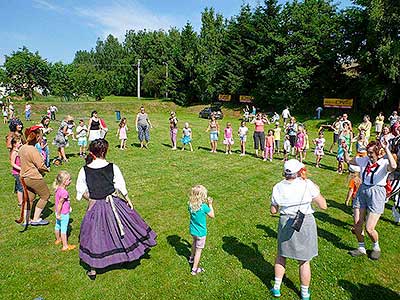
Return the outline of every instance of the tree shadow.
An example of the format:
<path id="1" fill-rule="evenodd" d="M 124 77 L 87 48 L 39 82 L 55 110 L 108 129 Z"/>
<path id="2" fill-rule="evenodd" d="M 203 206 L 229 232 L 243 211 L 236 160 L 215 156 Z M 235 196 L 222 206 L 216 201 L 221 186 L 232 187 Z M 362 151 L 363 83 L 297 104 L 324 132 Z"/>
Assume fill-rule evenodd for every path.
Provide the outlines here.
<path id="1" fill-rule="evenodd" d="M 353 283 L 349 281 L 345 280 L 339 280 L 338 283 L 341 287 L 351 293 L 351 300 L 360 300 L 358 299 L 367 300 L 374 300 L 378 299 L 391 300 L 396 300 L 400 299 L 400 294 L 392 290 L 382 286 L 376 284 L 372 284 L 366 285 L 358 283 Z"/>
<path id="2" fill-rule="evenodd" d="M 251 271 L 254 275 L 258 277 L 268 289 L 272 289 L 272 285 L 270 281 L 274 278 L 274 266 L 265 260 L 256 243 L 252 243 L 251 246 L 243 243 L 239 241 L 236 237 L 230 236 L 225 236 L 221 239 L 223 240 L 223 245 L 222 247 L 224 251 L 231 255 L 236 256 L 241 263 L 243 268 Z M 300 293 L 291 280 L 286 277 L 283 280 L 286 286 L 297 294 Z"/>
<path id="3" fill-rule="evenodd" d="M 350 226 L 353 224 L 349 224 L 340 220 L 333 218 L 329 215 L 327 213 L 318 211 L 314 213 L 314 216 L 318 219 L 323 222 L 328 222 L 333 225 L 340 227 L 345 227 Z"/>
<path id="4" fill-rule="evenodd" d="M 182 238 L 177 235 L 171 235 L 167 237 L 167 241 L 175 250 L 178 255 L 181 256 L 186 257 L 184 258 L 189 259 L 191 252 L 191 244 L 186 240 Z"/>
<path id="5" fill-rule="evenodd" d="M 334 234 L 319 227 L 318 228 L 318 236 L 333 244 L 337 248 L 349 251 L 353 249 L 354 249 L 341 241 L 341 238 Z"/>
<path id="6" fill-rule="evenodd" d="M 256 227 L 258 229 L 264 230 L 265 232 L 264 238 L 265 237 L 270 237 L 276 239 L 277 239 L 277 234 L 274 230 L 269 227 L 265 225 L 259 224 L 257 224 Z"/>

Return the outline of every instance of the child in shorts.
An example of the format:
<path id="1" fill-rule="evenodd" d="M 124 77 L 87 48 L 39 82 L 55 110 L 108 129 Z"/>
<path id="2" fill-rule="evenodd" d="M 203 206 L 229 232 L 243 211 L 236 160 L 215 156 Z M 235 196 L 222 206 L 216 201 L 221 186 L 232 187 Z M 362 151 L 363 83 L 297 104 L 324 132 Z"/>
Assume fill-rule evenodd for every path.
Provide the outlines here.
<path id="1" fill-rule="evenodd" d="M 246 126 L 246 122 L 242 120 L 241 125 L 238 130 L 238 133 L 240 141 L 241 148 L 241 152 L 240 156 L 244 156 L 246 151 L 246 144 L 248 129 Z"/>
<path id="2" fill-rule="evenodd" d="M 213 199 L 207 196 L 207 190 L 204 186 L 200 185 L 196 185 L 191 189 L 188 206 L 188 210 L 190 215 L 190 233 L 193 239 L 191 254 L 189 258 L 189 262 L 192 266 L 191 274 L 194 275 L 204 272 L 204 269 L 199 267 L 199 263 L 202 251 L 205 245 L 206 238 L 207 234 L 207 227 L 206 220 L 207 216 L 213 218 L 215 217 L 214 210 L 212 205 Z"/>
<path id="3" fill-rule="evenodd" d="M 85 124 L 83 119 L 82 118 L 79 122 L 79 124 L 76 129 L 77 136 L 78 140 L 78 145 L 80 148 L 80 149 L 79 153 L 80 157 L 84 157 L 85 155 L 87 144 L 87 139 L 88 129 L 86 125 Z"/>

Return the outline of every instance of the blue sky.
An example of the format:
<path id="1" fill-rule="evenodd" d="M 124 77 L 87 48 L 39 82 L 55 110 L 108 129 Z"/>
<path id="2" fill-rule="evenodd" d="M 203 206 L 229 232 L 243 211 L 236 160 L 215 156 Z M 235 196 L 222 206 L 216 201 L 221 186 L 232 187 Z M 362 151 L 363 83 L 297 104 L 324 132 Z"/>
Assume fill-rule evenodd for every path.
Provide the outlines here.
<path id="1" fill-rule="evenodd" d="M 97 38 L 104 39 L 108 34 L 112 34 L 122 41 L 126 30 L 131 29 L 139 30 L 144 28 L 152 30 L 163 29 L 167 30 L 172 27 L 182 28 L 188 20 L 198 31 L 201 24 L 201 13 L 205 7 L 213 7 L 225 17 L 230 17 L 238 13 L 243 3 L 248 3 L 254 7 L 259 0 L 70 0 L 66 1 L 56 0 L 0 0 L 0 10 L 2 14 L 0 21 L 0 64 L 4 63 L 4 55 L 8 55 L 22 46 L 27 46 L 30 51 L 39 51 L 42 57 L 51 62 L 62 61 L 66 63 L 71 63 L 77 50 L 89 50 L 94 47 Z M 335 0 L 342 8 L 350 4 L 352 0 Z M 279 0 L 281 4 L 287 0 Z"/>

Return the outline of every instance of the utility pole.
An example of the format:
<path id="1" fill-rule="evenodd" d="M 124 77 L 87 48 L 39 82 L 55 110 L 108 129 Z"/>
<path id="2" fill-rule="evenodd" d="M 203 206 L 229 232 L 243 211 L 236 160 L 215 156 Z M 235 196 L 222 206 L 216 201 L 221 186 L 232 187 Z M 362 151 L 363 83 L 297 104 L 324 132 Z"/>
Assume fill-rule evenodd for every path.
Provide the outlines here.
<path id="1" fill-rule="evenodd" d="M 166 88 L 165 97 L 167 100 L 168 96 L 168 62 L 164 62 L 164 63 L 166 66 Z"/>
<path id="2" fill-rule="evenodd" d="M 140 95 L 140 65 L 141 59 L 138 59 L 137 70 L 137 97 L 140 101 L 141 96 Z"/>

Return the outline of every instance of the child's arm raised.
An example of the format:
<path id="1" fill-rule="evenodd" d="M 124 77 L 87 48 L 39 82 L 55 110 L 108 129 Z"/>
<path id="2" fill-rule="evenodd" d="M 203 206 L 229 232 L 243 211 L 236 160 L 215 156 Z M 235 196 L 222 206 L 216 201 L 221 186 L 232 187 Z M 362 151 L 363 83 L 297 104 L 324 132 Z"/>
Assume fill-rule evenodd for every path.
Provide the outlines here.
<path id="1" fill-rule="evenodd" d="M 210 212 L 206 214 L 210 217 L 213 218 L 215 218 L 215 215 L 212 203 L 213 203 L 213 200 L 210 196 L 207 200 L 209 208 L 210 208 Z"/>

